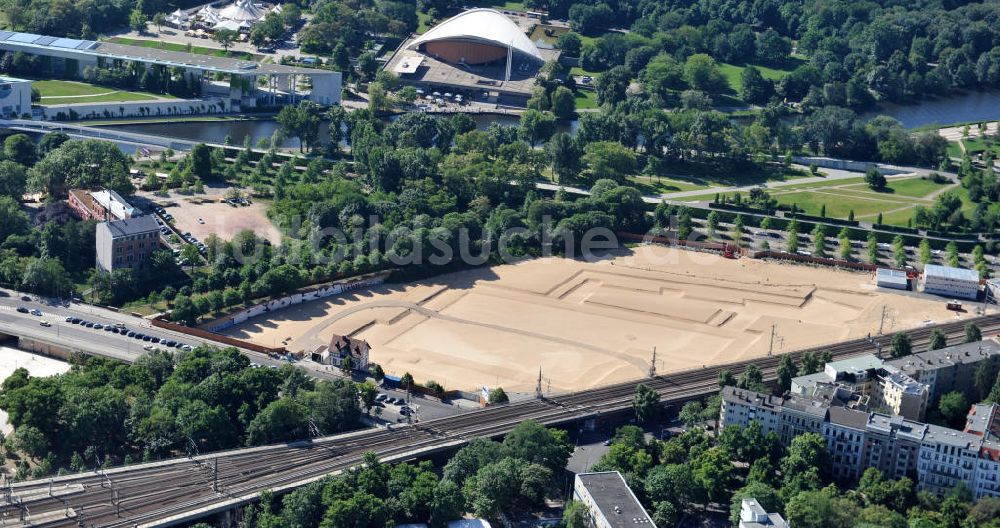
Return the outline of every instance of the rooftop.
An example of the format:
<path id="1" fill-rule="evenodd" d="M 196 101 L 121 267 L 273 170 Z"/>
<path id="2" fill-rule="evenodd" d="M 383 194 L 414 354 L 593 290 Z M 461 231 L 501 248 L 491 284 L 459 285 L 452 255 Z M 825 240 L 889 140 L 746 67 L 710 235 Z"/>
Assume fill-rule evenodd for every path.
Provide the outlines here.
<path id="1" fill-rule="evenodd" d="M 139 216 L 141 217 L 105 222 L 101 224 L 107 227 L 113 238 L 117 238 L 127 236 L 152 232 L 158 232 L 158 226 L 155 220 L 152 216 Z"/>
<path id="2" fill-rule="evenodd" d="M 875 369 L 881 368 L 884 361 L 872 354 L 860 356 L 834 361 L 827 363 L 824 370 L 828 372 L 832 371 L 838 373 L 848 373 L 853 374 L 860 373 Z"/>
<path id="3" fill-rule="evenodd" d="M 778 513 L 768 513 L 759 503 L 755 498 L 746 498 L 742 500 L 741 507 L 739 528 L 787 528 L 788 524 Z"/>
<path id="4" fill-rule="evenodd" d="M 419 37 L 406 45 L 406 49 L 416 49 L 422 44 L 433 41 L 454 40 L 473 41 L 512 49 L 536 60 L 543 61 L 543 57 L 536 45 L 532 42 L 520 27 L 504 14 L 496 10 L 487 8 L 478 8 L 465 11 L 435 26 Z"/>
<path id="5" fill-rule="evenodd" d="M 964 431 L 970 433 L 978 435 L 988 439 L 1000 440 L 1000 405 L 996 404 L 975 404 L 970 409 Z"/>
<path id="6" fill-rule="evenodd" d="M 941 444 L 953 446 L 963 449 L 967 449 L 974 446 L 979 446 L 984 439 L 974 434 L 931 424 L 927 424 L 926 427 L 925 441 L 933 441 Z"/>
<path id="7" fill-rule="evenodd" d="M 864 431 L 869 421 L 869 413 L 844 407 L 831 407 L 829 410 L 829 422 L 834 424 L 851 428 L 860 431 Z"/>
<path id="8" fill-rule="evenodd" d="M 111 212 L 116 217 L 120 219 L 136 216 L 137 210 L 116 192 L 112 190 L 103 190 L 90 193 L 94 200 L 96 202 Z"/>
<path id="9" fill-rule="evenodd" d="M 116 59 L 139 61 L 175 67 L 183 67 L 215 72 L 242 74 L 305 74 L 314 75 L 335 72 L 275 64 L 261 63 L 233 58 L 213 56 L 97 41 L 60 38 L 35 34 L 0 31 L 0 49 L 5 45 L 15 46 L 19 48 L 32 48 Z"/>
<path id="10" fill-rule="evenodd" d="M 749 390 L 739 388 L 732 386 L 724 386 L 721 392 L 723 400 L 733 403 L 744 403 L 742 404 L 752 403 L 755 405 L 772 409 L 781 407 L 784 403 L 784 398 L 768 394 L 764 394 Z"/>
<path id="11" fill-rule="evenodd" d="M 583 486 L 611 527 L 620 528 L 643 526 L 655 527 L 655 525 L 619 472 L 579 473 L 576 477 L 579 482 Z"/>
<path id="12" fill-rule="evenodd" d="M 908 281 L 906 272 L 889 268 L 879 268 L 876 272 L 876 281 L 881 282 L 900 284 L 907 284 Z"/>
<path id="13" fill-rule="evenodd" d="M 1000 346 L 994 339 L 950 346 L 941 349 L 922 352 L 899 358 L 886 361 L 885 365 L 899 369 L 903 373 L 911 376 L 920 371 L 933 370 L 968 363 L 976 363 L 987 357 L 1000 356 Z"/>
<path id="14" fill-rule="evenodd" d="M 978 283 L 980 277 L 978 271 L 969 269 L 929 264 L 924 267 L 924 277 L 939 277 L 957 280 L 961 280 L 974 281 Z"/>

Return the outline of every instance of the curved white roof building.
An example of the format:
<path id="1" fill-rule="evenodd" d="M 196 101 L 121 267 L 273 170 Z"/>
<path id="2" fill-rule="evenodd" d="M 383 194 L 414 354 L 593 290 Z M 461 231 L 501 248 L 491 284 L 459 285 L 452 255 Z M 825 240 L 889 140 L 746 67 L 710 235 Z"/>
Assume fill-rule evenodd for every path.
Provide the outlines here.
<path id="1" fill-rule="evenodd" d="M 483 64 L 506 58 L 509 47 L 517 52 L 540 61 L 544 60 L 538 49 L 522 30 L 508 17 L 497 10 L 485 8 L 477 8 L 459 14 L 439 24 L 412 42 L 407 48 L 418 49 L 441 60 L 452 63 Z"/>

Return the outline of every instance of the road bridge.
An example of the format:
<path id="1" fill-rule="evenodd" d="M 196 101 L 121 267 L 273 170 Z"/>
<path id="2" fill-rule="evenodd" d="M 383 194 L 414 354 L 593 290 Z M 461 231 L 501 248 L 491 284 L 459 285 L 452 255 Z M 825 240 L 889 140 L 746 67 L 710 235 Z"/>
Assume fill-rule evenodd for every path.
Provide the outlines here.
<path id="1" fill-rule="evenodd" d="M 95 139 L 140 146 L 156 146 L 181 151 L 191 150 L 195 144 L 194 142 L 159 136 L 120 131 L 111 129 L 64 123 L 21 119 L 0 119 L 0 128 L 20 132 L 36 134 L 44 134 L 52 132 L 62 132 L 74 138 L 83 139 Z"/>
<path id="2" fill-rule="evenodd" d="M 215 453 L 12 484 L 0 504 L 7 519 L 21 519 L 24 526 L 81 527 L 158 527 L 187 523 L 214 514 L 222 513 L 257 499 L 263 490 L 286 491 L 358 465 L 365 453 L 371 451 L 387 462 L 411 460 L 463 445 L 475 437 L 500 437 L 529 418 L 553 427 L 601 416 L 629 414 L 636 385 L 641 382 L 657 391 L 665 404 L 679 404 L 717 392 L 717 372 L 727 367 L 737 376 L 751 363 L 761 368 L 767 381 L 775 379 L 780 356 L 771 356 L 742 362 L 657 376 L 585 391 L 491 407 L 468 413 L 407 426 L 371 429 L 305 441 Z M 908 330 L 915 350 L 928 346 L 933 329 L 942 330 L 952 341 L 964 338 L 964 326 L 970 322 L 980 325 L 984 335 L 993 336 L 1000 332 L 1000 314 Z M 889 346 L 890 336 L 878 336 L 872 340 L 859 339 L 789 353 L 796 361 L 806 352 L 830 351 L 835 358 L 856 356 Z"/>

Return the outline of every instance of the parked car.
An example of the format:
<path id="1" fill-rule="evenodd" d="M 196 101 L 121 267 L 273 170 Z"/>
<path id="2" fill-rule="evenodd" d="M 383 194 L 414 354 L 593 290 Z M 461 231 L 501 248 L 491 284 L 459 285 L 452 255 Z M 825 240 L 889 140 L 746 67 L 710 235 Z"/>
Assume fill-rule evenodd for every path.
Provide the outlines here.
<path id="1" fill-rule="evenodd" d="M 52 326 L 50 322 L 44 320 L 39 322 L 40 326 L 46 327 L 50 327 Z"/>
<path id="2" fill-rule="evenodd" d="M 17 312 L 22 313 L 30 313 L 29 309 L 25 307 L 21 306 L 17 307 Z"/>
<path id="3" fill-rule="evenodd" d="M 35 308 L 35 309 L 30 310 L 30 314 L 36 316 L 41 316 L 43 315 L 41 311 L 39 309 Z"/>

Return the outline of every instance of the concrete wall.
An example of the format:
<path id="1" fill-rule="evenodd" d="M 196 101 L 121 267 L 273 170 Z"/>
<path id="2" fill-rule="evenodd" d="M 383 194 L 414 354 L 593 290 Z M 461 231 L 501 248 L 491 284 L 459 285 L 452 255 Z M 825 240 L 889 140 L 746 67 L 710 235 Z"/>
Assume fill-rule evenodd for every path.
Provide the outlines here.
<path id="1" fill-rule="evenodd" d="M 19 337 L 17 348 L 46 356 L 65 360 L 69 360 L 73 352 L 70 348 L 63 346 L 47 343 L 28 338 Z"/>
<path id="2" fill-rule="evenodd" d="M 341 100 L 342 84 L 342 74 L 339 72 L 329 72 L 325 73 L 319 73 L 315 75 L 311 75 L 312 87 L 312 92 L 308 98 L 315 103 L 326 105 L 332 105 L 339 104 Z"/>
<path id="3" fill-rule="evenodd" d="M 184 115 L 209 114 L 228 111 L 230 107 L 228 98 L 217 97 L 200 99 L 182 99 L 109 103 L 54 105 L 42 107 L 43 118 L 47 120 L 63 120 L 70 119 L 70 110 L 76 113 L 76 119 L 103 119 L 123 117 L 138 117 Z"/>
<path id="4" fill-rule="evenodd" d="M 388 275 L 384 273 L 353 280 L 340 282 L 305 292 L 300 292 L 253 306 L 207 324 L 206 329 L 212 332 L 218 332 L 242 323 L 251 318 L 302 303 L 321 299 L 345 293 L 353 290 L 382 284 Z"/>
<path id="5" fill-rule="evenodd" d="M 31 82 L 24 80 L 4 79 L 0 77 L 0 115 L 6 116 L 19 117 L 25 113 L 30 114 L 32 110 L 31 107 Z"/>
<path id="6" fill-rule="evenodd" d="M 848 160 L 821 157 L 803 156 L 795 156 L 792 160 L 796 163 L 804 165 L 810 165 L 814 164 L 821 168 L 837 169 L 858 172 L 865 172 L 871 168 L 875 168 L 881 173 L 887 175 L 906 173 L 907 171 L 901 170 L 888 166 L 877 163 L 871 162 Z"/>

